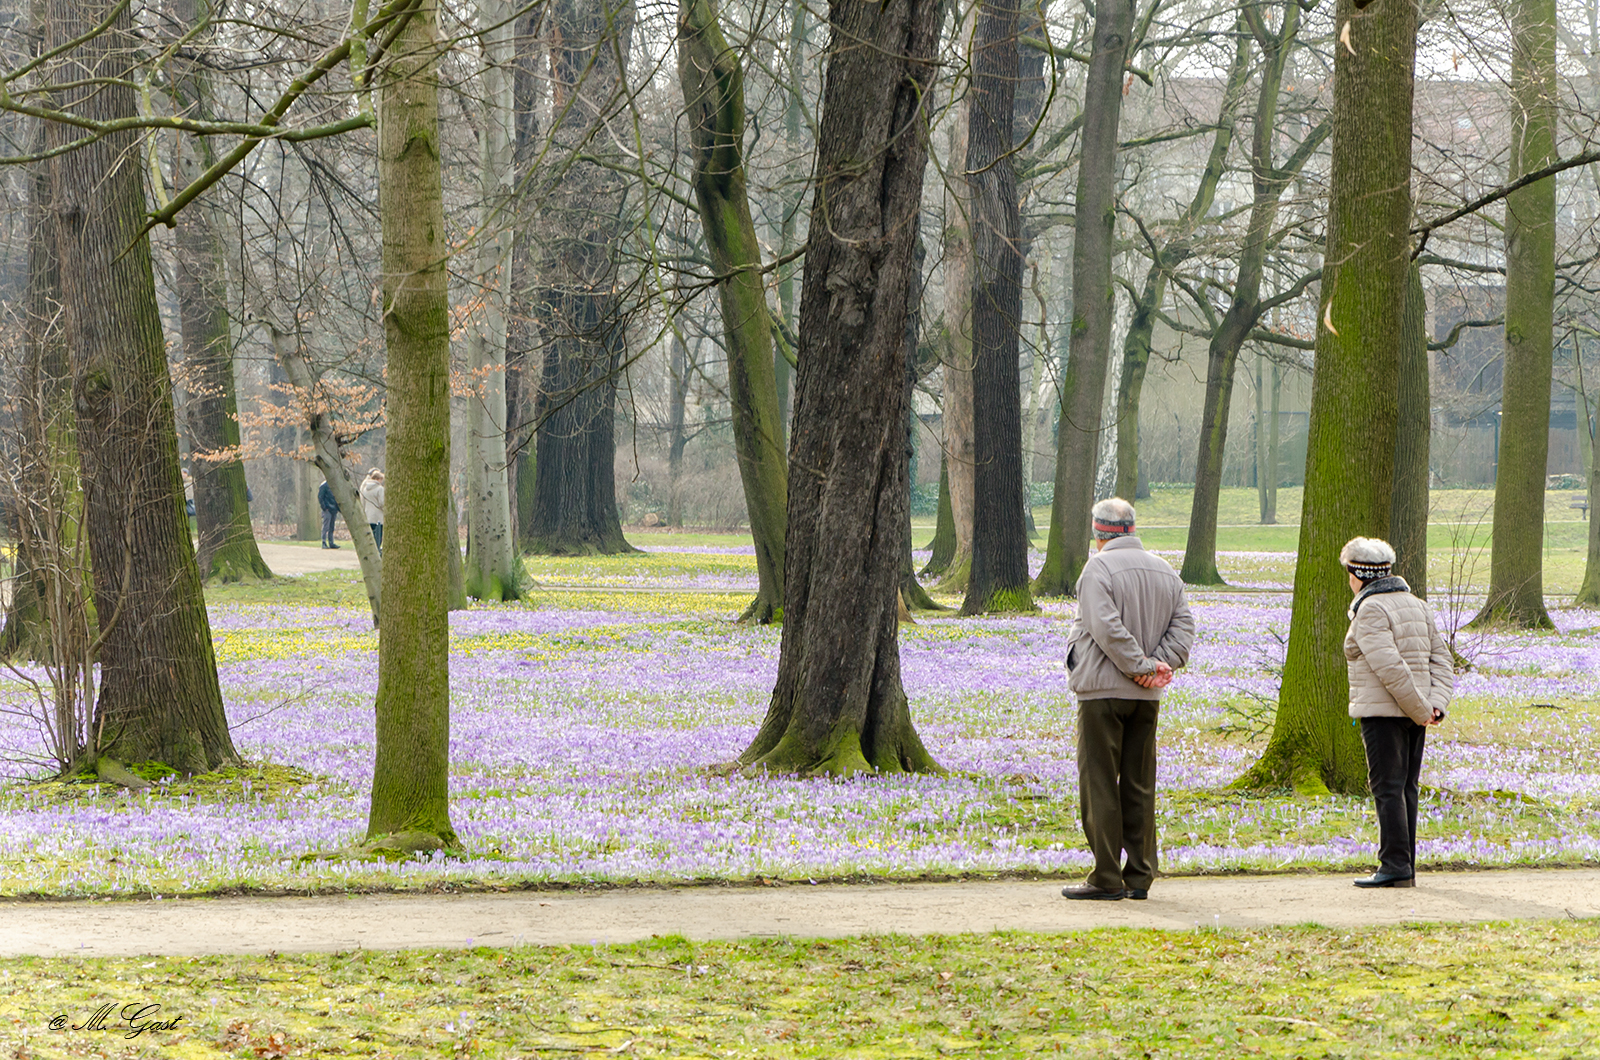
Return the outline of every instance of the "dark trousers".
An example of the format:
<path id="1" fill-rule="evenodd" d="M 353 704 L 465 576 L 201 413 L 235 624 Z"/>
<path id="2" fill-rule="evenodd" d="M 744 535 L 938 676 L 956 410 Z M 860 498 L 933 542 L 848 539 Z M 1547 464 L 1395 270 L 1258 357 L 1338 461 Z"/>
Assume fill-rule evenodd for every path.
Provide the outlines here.
<path id="1" fill-rule="evenodd" d="M 1150 887 L 1157 869 L 1155 805 L 1157 702 L 1152 700 L 1100 699 L 1079 702 L 1078 763 L 1081 818 L 1084 831 L 1096 864 L 1087 881 L 1090 885 L 1109 890 Z"/>
<path id="2" fill-rule="evenodd" d="M 381 553 L 382 550 L 384 523 L 369 523 L 377 547 Z"/>
<path id="3" fill-rule="evenodd" d="M 1368 717 L 1361 719 L 1361 730 L 1368 764 L 1369 788 L 1375 800 L 1379 829 L 1380 873 L 1404 876 L 1414 876 L 1419 779 L 1427 728 L 1405 717 Z"/>
<path id="4" fill-rule="evenodd" d="M 322 529 L 322 543 L 325 548 L 332 547 L 334 543 L 333 538 L 335 523 L 336 510 L 321 509 Z"/>

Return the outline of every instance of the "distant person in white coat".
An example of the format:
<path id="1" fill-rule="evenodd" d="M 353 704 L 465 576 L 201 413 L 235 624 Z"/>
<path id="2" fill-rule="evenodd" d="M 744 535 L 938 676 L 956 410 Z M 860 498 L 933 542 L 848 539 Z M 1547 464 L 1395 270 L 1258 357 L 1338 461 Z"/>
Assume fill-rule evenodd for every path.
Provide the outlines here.
<path id="1" fill-rule="evenodd" d="M 382 471 L 372 468 L 358 490 L 376 543 L 381 554 L 382 548 L 385 517 L 385 498 L 384 475 Z"/>

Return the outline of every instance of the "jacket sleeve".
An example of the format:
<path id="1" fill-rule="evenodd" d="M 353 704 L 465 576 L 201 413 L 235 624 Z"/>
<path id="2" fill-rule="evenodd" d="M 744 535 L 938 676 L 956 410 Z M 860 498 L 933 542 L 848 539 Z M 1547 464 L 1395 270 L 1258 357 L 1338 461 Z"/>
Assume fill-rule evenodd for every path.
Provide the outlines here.
<path id="1" fill-rule="evenodd" d="M 1432 706 L 1417 686 L 1410 668 L 1399 650 L 1388 613 L 1369 601 L 1357 615 L 1353 627 L 1356 642 L 1368 665 L 1401 710 L 1414 721 L 1424 724 L 1431 716 Z"/>
<path id="2" fill-rule="evenodd" d="M 1152 673 L 1156 668 L 1155 660 L 1146 656 L 1137 640 L 1126 627 L 1118 609 L 1110 594 L 1109 580 L 1087 564 L 1079 582 L 1078 615 L 1085 629 L 1113 666 L 1129 677 Z"/>
<path id="3" fill-rule="evenodd" d="M 1176 607 L 1167 628 L 1152 653 L 1152 658 L 1164 662 L 1175 670 L 1186 665 L 1194 639 L 1196 626 L 1180 583 Z"/>
<path id="4" fill-rule="evenodd" d="M 1429 665 L 1431 682 L 1428 698 L 1430 706 L 1444 716 L 1453 697 L 1454 665 L 1451 650 L 1429 614 L 1431 641 Z"/>

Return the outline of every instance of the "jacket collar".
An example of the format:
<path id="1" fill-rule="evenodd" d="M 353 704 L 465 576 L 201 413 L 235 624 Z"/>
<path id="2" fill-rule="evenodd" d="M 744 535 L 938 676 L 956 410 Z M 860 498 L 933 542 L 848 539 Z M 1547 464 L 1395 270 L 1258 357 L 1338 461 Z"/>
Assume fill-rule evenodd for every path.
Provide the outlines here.
<path id="1" fill-rule="evenodd" d="M 1142 542 L 1135 534 L 1108 539 L 1098 550 L 1102 552 L 1117 549 L 1143 549 Z"/>
<path id="2" fill-rule="evenodd" d="M 1346 615 L 1353 620 L 1356 616 L 1363 602 L 1369 597 L 1383 594 L 1409 591 L 1409 587 L 1403 578 L 1396 576 L 1387 576 L 1368 583 L 1355 597 Z"/>

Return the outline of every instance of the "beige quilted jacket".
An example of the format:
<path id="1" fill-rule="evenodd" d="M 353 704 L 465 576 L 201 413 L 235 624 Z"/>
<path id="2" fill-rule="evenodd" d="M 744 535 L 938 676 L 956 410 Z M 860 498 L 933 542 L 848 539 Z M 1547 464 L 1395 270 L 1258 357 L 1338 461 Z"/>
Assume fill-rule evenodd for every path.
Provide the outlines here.
<path id="1" fill-rule="evenodd" d="M 1380 586 L 1391 591 L 1363 592 L 1352 606 L 1353 615 L 1344 643 L 1350 685 L 1349 712 L 1350 717 L 1409 717 L 1420 724 L 1427 720 L 1434 709 L 1445 711 L 1453 695 L 1453 670 L 1450 651 L 1435 623 L 1429 605 L 1410 593 L 1402 578 L 1388 578 L 1383 583 L 1396 582 L 1398 587 Z"/>

